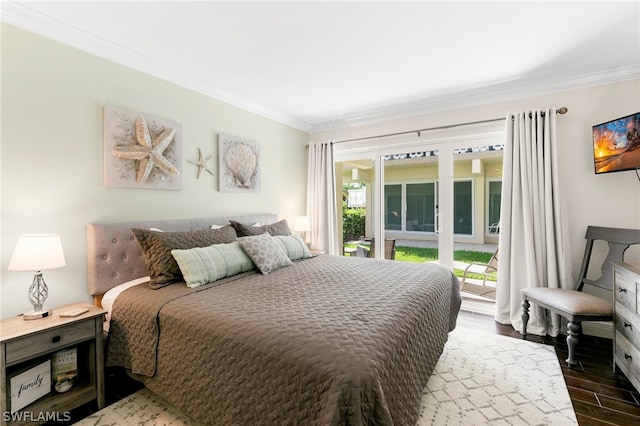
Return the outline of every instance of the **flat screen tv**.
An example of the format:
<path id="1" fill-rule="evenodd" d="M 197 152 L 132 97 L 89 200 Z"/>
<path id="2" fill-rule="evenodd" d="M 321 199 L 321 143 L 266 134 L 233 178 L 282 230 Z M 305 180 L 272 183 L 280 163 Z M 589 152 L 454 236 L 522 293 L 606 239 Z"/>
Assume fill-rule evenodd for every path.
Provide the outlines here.
<path id="1" fill-rule="evenodd" d="M 595 173 L 597 174 L 638 169 L 640 168 L 640 112 L 593 126 L 592 132 Z"/>

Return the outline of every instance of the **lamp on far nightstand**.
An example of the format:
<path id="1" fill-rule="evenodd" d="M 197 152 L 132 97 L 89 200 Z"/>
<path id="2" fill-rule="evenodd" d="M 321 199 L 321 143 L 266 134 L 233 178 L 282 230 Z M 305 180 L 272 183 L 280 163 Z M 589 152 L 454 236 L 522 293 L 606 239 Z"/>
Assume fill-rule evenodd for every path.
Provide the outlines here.
<path id="1" fill-rule="evenodd" d="M 309 245 L 306 239 L 306 233 L 311 230 L 310 220 L 308 216 L 297 216 L 295 219 L 293 228 L 294 232 L 302 233 L 302 237 L 304 242 Z"/>
<path id="2" fill-rule="evenodd" d="M 15 271 L 29 271 L 34 272 L 34 278 L 28 292 L 29 300 L 33 306 L 34 310 L 23 315 L 24 320 L 38 319 L 51 315 L 52 311 L 49 309 L 43 309 L 43 304 L 48 295 L 48 288 L 42 276 L 42 271 L 44 270 L 60 268 L 66 265 L 60 237 L 58 234 L 25 234 L 20 236 L 8 266 L 8 270 Z"/>

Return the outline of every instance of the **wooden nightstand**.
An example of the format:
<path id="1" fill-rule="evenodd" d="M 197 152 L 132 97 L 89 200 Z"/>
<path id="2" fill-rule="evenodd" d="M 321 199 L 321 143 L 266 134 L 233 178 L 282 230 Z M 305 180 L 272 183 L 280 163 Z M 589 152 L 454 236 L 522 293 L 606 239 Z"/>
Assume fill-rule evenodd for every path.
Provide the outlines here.
<path id="1" fill-rule="evenodd" d="M 23 320 L 21 316 L 5 319 L 0 322 L 0 388 L 1 392 L 0 405 L 0 424 L 43 423 L 47 421 L 64 421 L 69 411 L 95 399 L 99 408 L 105 407 L 104 360 L 102 326 L 105 311 L 85 302 L 78 302 L 54 309 L 50 317 L 28 321 Z M 58 351 L 75 347 L 76 353 L 78 374 L 73 385 L 67 392 L 59 393 L 53 389 L 55 378 L 51 378 L 51 391 L 13 414 L 11 404 L 11 378 L 38 365 L 51 361 L 52 355 Z M 61 317 L 60 314 L 79 308 L 89 309 L 87 312 L 75 317 Z"/>

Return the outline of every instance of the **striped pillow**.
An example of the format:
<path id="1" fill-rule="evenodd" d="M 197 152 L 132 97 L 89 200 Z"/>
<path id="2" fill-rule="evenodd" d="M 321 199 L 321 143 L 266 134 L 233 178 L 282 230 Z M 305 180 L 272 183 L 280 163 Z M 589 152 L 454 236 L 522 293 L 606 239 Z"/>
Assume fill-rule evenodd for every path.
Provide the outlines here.
<path id="1" fill-rule="evenodd" d="M 223 244 L 217 244 L 206 247 L 200 247 L 184 250 L 172 250 L 171 252 L 177 263 L 188 287 L 194 288 L 209 283 L 244 272 L 252 270 L 255 266 L 251 260 L 242 249 L 237 242 Z"/>

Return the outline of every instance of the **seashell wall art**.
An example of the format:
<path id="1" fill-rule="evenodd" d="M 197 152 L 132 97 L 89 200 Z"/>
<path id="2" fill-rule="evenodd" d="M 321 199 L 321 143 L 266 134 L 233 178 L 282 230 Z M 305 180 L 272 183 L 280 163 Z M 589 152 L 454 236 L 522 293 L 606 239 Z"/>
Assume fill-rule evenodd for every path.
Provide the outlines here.
<path id="1" fill-rule="evenodd" d="M 260 191 L 260 146 L 257 142 L 247 139 L 224 134 L 219 134 L 218 140 L 219 144 L 219 190 L 222 192 L 244 192 L 255 193 Z"/>
<path id="2" fill-rule="evenodd" d="M 104 152 L 105 186 L 135 188 L 180 190 L 182 186 L 182 125 L 176 122 L 109 106 L 104 106 Z"/>

